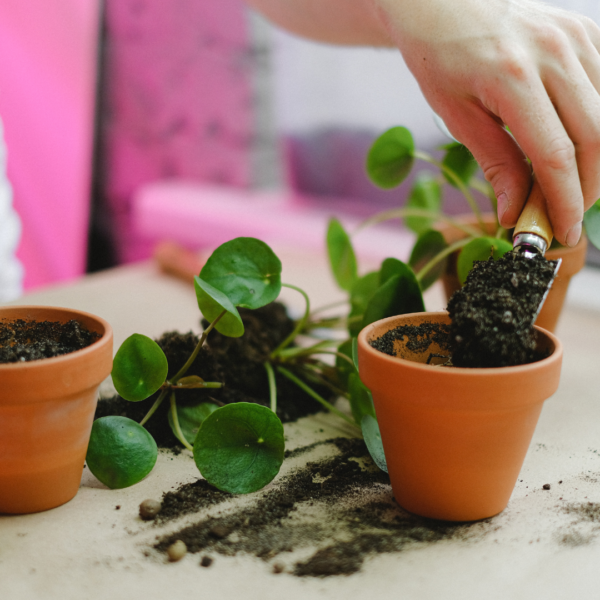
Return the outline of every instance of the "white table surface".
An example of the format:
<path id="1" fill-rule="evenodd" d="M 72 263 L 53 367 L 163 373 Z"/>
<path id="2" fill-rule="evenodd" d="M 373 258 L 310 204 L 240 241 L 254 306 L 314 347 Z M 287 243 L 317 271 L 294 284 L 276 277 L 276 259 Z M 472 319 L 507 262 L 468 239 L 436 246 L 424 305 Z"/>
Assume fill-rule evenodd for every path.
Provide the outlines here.
<path id="1" fill-rule="evenodd" d="M 158 532 L 137 518 L 138 503 L 146 497 L 160 498 L 163 492 L 197 477 L 197 470 L 188 456 L 161 455 L 153 474 L 136 486 L 123 490 L 107 490 L 86 471 L 78 495 L 64 506 L 41 514 L 0 517 L 0 600 L 22 600 L 216 598 L 221 600 L 238 599 L 362 598 L 442 599 L 600 598 L 600 522 L 579 522 L 563 509 L 568 503 L 600 502 L 600 394 L 596 377 L 599 372 L 597 341 L 600 334 L 600 273 L 586 269 L 575 280 L 557 331 L 566 348 L 560 390 L 546 403 L 508 509 L 483 526 L 483 534 L 471 540 L 450 540 L 408 548 L 400 553 L 378 556 L 366 562 L 361 572 L 351 576 L 302 579 L 286 573 L 275 575 L 258 559 L 242 556 L 218 558 L 210 569 L 198 568 L 198 555 L 188 555 L 179 563 L 169 564 L 160 558 L 143 556 Z M 18 303 L 59 305 L 86 310 L 105 317 L 115 328 L 115 347 L 134 331 L 157 337 L 166 329 L 198 330 L 199 315 L 191 286 L 159 273 L 153 264 L 145 263 L 94 274 L 77 282 L 28 295 Z M 290 249 L 278 249 L 284 265 L 284 280 L 307 289 L 316 307 L 339 298 L 322 256 Z M 321 436 L 351 435 L 349 430 L 334 416 L 320 414 L 286 426 L 289 448 L 311 442 L 318 428 Z M 425 295 L 428 310 L 440 310 L 445 304 L 438 286 Z M 283 299 L 297 312 L 303 305 L 295 293 L 285 289 Z M 553 484 L 548 492 L 541 488 L 544 483 Z"/>

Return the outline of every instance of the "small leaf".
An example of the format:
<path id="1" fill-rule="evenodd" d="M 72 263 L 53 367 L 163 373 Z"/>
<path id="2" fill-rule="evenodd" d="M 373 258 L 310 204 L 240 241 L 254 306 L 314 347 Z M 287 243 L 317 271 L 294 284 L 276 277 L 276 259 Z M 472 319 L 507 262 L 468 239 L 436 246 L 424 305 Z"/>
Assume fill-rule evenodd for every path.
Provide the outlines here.
<path id="1" fill-rule="evenodd" d="M 404 127 L 393 127 L 385 132 L 375 140 L 368 153 L 366 164 L 367 173 L 372 182 L 383 189 L 390 189 L 399 185 L 410 173 L 414 159 L 414 141 L 409 130 Z"/>
<path id="2" fill-rule="evenodd" d="M 435 230 L 428 230 L 420 235 L 413 247 L 409 261 L 409 265 L 413 268 L 414 272 L 418 274 L 421 269 L 431 260 L 446 248 L 447 244 L 442 234 Z M 424 291 L 430 287 L 445 271 L 447 262 L 447 257 L 437 263 L 421 280 L 421 289 Z"/>
<path id="3" fill-rule="evenodd" d="M 335 363 L 338 376 L 344 388 L 347 388 L 349 375 L 355 372 L 354 365 L 339 356 L 335 356 Z M 337 351 L 351 359 L 352 351 L 352 346 L 353 340 L 349 339 L 339 345 Z"/>
<path id="4" fill-rule="evenodd" d="M 357 280 L 350 293 L 350 301 L 351 309 L 349 315 L 349 319 L 348 328 L 350 336 L 356 337 L 362 328 L 362 318 L 369 302 L 380 285 L 380 273 L 376 271 L 367 274 Z"/>
<path id="5" fill-rule="evenodd" d="M 446 150 L 446 154 L 443 160 L 443 164 L 454 172 L 465 185 L 468 185 L 471 179 L 478 169 L 478 165 L 471 153 L 465 146 L 457 142 L 448 144 L 441 147 Z M 444 177 L 452 186 L 457 187 L 456 183 L 444 172 Z"/>
<path id="6" fill-rule="evenodd" d="M 417 175 L 405 208 L 410 208 L 423 209 L 434 212 L 439 212 L 441 208 L 442 196 L 440 185 L 434 176 L 427 172 L 422 172 Z M 434 219 L 425 217 L 406 217 L 404 221 L 407 227 L 416 233 L 421 234 L 430 229 L 433 225 Z"/>
<path id="7" fill-rule="evenodd" d="M 146 477 L 152 470 L 156 462 L 158 452 L 156 443 L 147 430 L 134 421 L 126 417 L 118 416 L 106 416 L 94 421 L 88 446 L 86 458 L 87 465 L 92 474 L 111 489 L 119 489 L 128 487 L 137 483 Z"/>
<path id="8" fill-rule="evenodd" d="M 372 416 L 367 414 L 363 418 L 361 422 L 361 426 L 363 437 L 372 458 L 376 465 L 387 474 L 388 470 L 377 419 Z"/>
<path id="9" fill-rule="evenodd" d="M 489 237 L 480 237 L 474 239 L 463 247 L 458 257 L 457 264 L 457 271 L 459 279 L 462 285 L 466 280 L 467 276 L 473 266 L 474 261 L 485 261 L 492 257 L 496 261 L 507 252 L 513 249 L 512 244 L 505 240 Z"/>
<path id="10" fill-rule="evenodd" d="M 200 273 L 200 278 L 225 295 L 233 305 L 253 309 L 259 308 L 273 301 L 278 297 L 281 287 L 281 262 L 268 245 L 258 239 L 247 237 L 239 237 L 225 243 L 218 247 L 207 260 Z"/>
<path id="11" fill-rule="evenodd" d="M 185 439 L 189 444 L 193 444 L 202 423 L 208 416 L 218 409 L 217 405 L 208 402 L 204 402 L 199 404 L 186 406 L 177 403 L 177 414 L 180 427 Z M 180 439 L 175 429 L 171 412 L 168 412 L 168 421 L 174 435 L 183 443 L 185 441 Z"/>
<path id="12" fill-rule="evenodd" d="M 218 409 L 205 419 L 201 426 L 194 443 L 194 459 L 198 468 L 207 481 L 219 489 L 233 493 L 250 493 L 260 489 L 272 481 L 279 471 L 283 461 L 285 445 L 283 427 L 276 415 L 268 408 L 253 403 L 239 402 Z"/>
<path id="13" fill-rule="evenodd" d="M 112 375 L 113 384 L 120 395 L 127 400 L 137 402 L 147 398 L 159 389 L 166 380 L 168 369 L 168 363 L 164 353 L 157 343 L 148 337 L 140 334 L 133 334 L 124 341 L 115 356 L 113 364 Z"/>
<path id="14" fill-rule="evenodd" d="M 348 291 L 352 289 L 356 282 L 358 277 L 357 272 L 357 262 L 350 238 L 340 222 L 333 217 L 329 222 L 327 234 L 327 245 L 330 264 L 336 281 L 340 288 Z"/>
<path id="15" fill-rule="evenodd" d="M 589 208 L 584 215 L 584 223 L 587 236 L 589 240 L 596 248 L 600 249 L 600 200 L 599 200 Z"/>
<path id="16" fill-rule="evenodd" d="M 192 375 L 184 377 L 183 377 L 178 380 L 177 385 L 194 385 L 204 383 L 204 379 L 196 375 Z"/>
<path id="17" fill-rule="evenodd" d="M 413 272 L 410 267 L 398 260 L 390 258 L 385 260 L 381 270 L 385 283 L 378 288 L 369 302 L 364 314 L 362 328 L 378 320 L 391 316 L 416 312 L 421 312 L 425 311 L 421 290 Z"/>
<path id="18" fill-rule="evenodd" d="M 350 374 L 348 381 L 348 389 L 350 396 L 350 403 L 353 416 L 357 424 L 360 426 L 365 415 L 370 415 L 375 417 L 375 411 L 371 394 L 369 390 L 362 382 L 359 377 L 357 371 Z"/>
<path id="19" fill-rule="evenodd" d="M 227 296 L 196 275 L 194 279 L 194 284 L 198 305 L 200 310 L 206 319 L 210 322 L 214 321 L 224 310 L 228 312 L 218 321 L 215 327 L 221 334 L 231 337 L 239 337 L 243 335 L 244 331 L 244 327 L 243 322 L 239 313 Z"/>

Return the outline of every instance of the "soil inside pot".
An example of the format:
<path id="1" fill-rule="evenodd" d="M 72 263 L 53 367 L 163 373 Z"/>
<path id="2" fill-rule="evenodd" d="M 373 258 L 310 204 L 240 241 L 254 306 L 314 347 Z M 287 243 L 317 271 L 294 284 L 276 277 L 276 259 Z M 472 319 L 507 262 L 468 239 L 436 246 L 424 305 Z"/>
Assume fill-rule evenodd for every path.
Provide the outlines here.
<path id="1" fill-rule="evenodd" d="M 457 524 L 426 520 L 406 513 L 394 502 L 388 476 L 374 465 L 362 439 L 334 438 L 286 453 L 286 461 L 323 445 L 333 445 L 337 451 L 336 455 L 309 462 L 277 480 L 274 486 L 244 504 L 201 519 L 195 523 L 160 538 L 154 547 L 162 553 L 177 540 L 182 540 L 190 553 L 218 554 L 232 556 L 240 553 L 254 556 L 272 564 L 274 573 L 288 572 L 298 576 L 320 576 L 347 575 L 360 571 L 365 560 L 378 554 L 398 552 L 415 546 L 451 538 L 470 539 L 485 532 L 483 523 Z M 231 499 L 232 495 L 217 491 L 202 479 L 163 495 L 162 509 L 156 521 L 158 527 L 186 513 L 195 512 Z"/>
<path id="2" fill-rule="evenodd" d="M 475 263 L 463 287 L 454 294 L 448 303 L 448 311 L 451 319 L 450 336 L 452 351 L 452 363 L 459 367 L 500 367 L 531 363 L 545 358 L 547 353 L 539 349 L 533 321 L 554 274 L 557 262 L 545 260 L 540 254 L 528 259 L 517 251 L 508 253 L 496 261 L 492 259 Z"/>
<path id="3" fill-rule="evenodd" d="M 54 357 L 74 352 L 90 345 L 102 337 L 98 333 L 89 331 L 85 326 L 74 319 L 64 323 L 49 321 L 27 321 L 18 319 L 10 322 L 0 322 L 0 363 L 10 363 L 31 361 Z"/>
<path id="4" fill-rule="evenodd" d="M 206 381 L 222 382 L 225 386 L 220 389 L 194 389 L 177 391 L 177 403 L 183 405 L 211 401 L 226 404 L 240 401 L 257 403 L 266 406 L 270 406 L 268 379 L 263 363 L 269 355 L 293 330 L 294 324 L 282 304 L 275 302 L 255 310 L 239 309 L 245 328 L 245 334 L 238 338 L 229 338 L 213 330 L 187 374 L 200 376 Z M 277 415 L 285 423 L 323 410 L 320 404 L 286 378 L 276 373 L 277 392 L 278 396 Z M 167 356 L 169 366 L 168 377 L 172 376 L 184 365 L 198 342 L 199 337 L 193 333 L 166 332 L 157 341 Z M 95 418 L 111 415 L 126 416 L 138 422 L 143 418 L 156 399 L 156 394 L 141 402 L 129 402 L 118 396 L 100 401 L 97 408 Z M 169 403 L 165 401 L 145 426 L 160 447 L 170 448 L 177 451 L 182 446 L 172 433 L 167 417 Z M 332 398 L 332 393 L 322 386 L 311 384 L 314 389 L 325 398 Z"/>

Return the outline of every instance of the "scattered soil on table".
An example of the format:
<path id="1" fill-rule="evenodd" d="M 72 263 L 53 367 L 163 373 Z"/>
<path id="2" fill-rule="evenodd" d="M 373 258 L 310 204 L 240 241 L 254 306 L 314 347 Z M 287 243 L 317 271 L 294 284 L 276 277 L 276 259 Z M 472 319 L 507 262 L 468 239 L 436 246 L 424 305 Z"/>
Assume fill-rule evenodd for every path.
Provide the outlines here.
<path id="1" fill-rule="evenodd" d="M 263 363 L 269 355 L 293 330 L 294 324 L 282 304 L 275 302 L 255 310 L 239 309 L 245 328 L 245 334 L 238 338 L 229 338 L 213 330 L 186 375 L 198 375 L 206 381 L 222 382 L 225 386 L 220 389 L 177 390 L 177 403 L 183 405 L 211 401 L 226 404 L 242 401 L 256 403 L 266 406 L 270 406 L 268 379 Z M 278 398 L 277 413 L 282 422 L 289 422 L 322 410 L 321 405 L 288 379 L 276 373 Z M 167 356 L 169 366 L 168 377 L 173 376 L 185 363 L 197 344 L 199 337 L 193 333 L 166 332 L 157 341 Z M 157 394 L 141 402 L 129 402 L 118 396 L 100 401 L 94 418 L 110 415 L 125 416 L 139 422 L 148 411 L 156 399 Z M 167 418 L 170 403 L 165 401 L 145 426 L 160 447 L 178 450 L 182 446 L 171 431 Z M 332 398 L 332 393 L 322 386 L 311 384 L 312 388 L 327 399 Z"/>
<path id="2" fill-rule="evenodd" d="M 577 547 L 588 544 L 595 539 L 600 531 L 600 503 L 590 502 L 585 502 L 581 503 L 569 503 L 562 508 L 564 512 L 574 517 L 573 521 L 569 525 L 566 531 L 559 532 L 557 537 L 560 544 L 564 546 Z"/>
<path id="3" fill-rule="evenodd" d="M 526 258 L 518 252 L 509 252 L 498 260 L 477 261 L 468 276 L 464 286 L 453 295 L 447 306 L 451 321 L 452 364 L 459 367 L 500 367 L 531 363 L 545 358 L 548 353 L 538 348 L 537 337 L 533 324 L 534 317 L 554 274 L 557 261 L 549 261 L 541 256 Z"/>
<path id="4" fill-rule="evenodd" d="M 335 438 L 305 447 L 309 451 L 322 444 L 333 444 L 339 452 L 336 456 L 310 462 L 275 482 L 274 487 L 258 494 L 254 501 L 241 507 L 233 507 L 216 516 L 208 516 L 160 539 L 154 548 L 163 553 L 177 540 L 182 540 L 190 553 L 217 554 L 228 556 L 239 554 L 251 555 L 272 563 L 274 573 L 287 572 L 299 576 L 319 576 L 348 575 L 360 571 L 365 560 L 378 554 L 399 552 L 407 548 L 448 539 L 472 539 L 485 534 L 487 521 L 471 524 L 456 524 L 425 520 L 406 513 L 393 500 L 388 476 L 374 465 L 362 440 L 357 439 Z M 200 480 L 165 494 L 162 501 L 163 508 L 157 519 L 157 526 L 184 514 L 197 511 L 232 498 Z M 288 456 L 299 456 L 303 449 L 291 451 Z"/>
<path id="5" fill-rule="evenodd" d="M 85 348 L 102 337 L 96 332 L 91 332 L 84 326 L 75 320 L 64 323 L 48 321 L 27 321 L 19 319 L 9 322 L 0 322 L 0 363 L 24 362 L 54 357 L 70 353 Z"/>

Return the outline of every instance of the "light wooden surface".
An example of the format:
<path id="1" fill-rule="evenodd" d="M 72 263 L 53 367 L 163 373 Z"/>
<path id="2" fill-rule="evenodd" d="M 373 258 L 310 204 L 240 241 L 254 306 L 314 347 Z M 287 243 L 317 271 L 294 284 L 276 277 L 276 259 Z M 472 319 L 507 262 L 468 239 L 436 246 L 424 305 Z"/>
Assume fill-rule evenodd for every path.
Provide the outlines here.
<path id="1" fill-rule="evenodd" d="M 138 485 L 124 490 L 108 490 L 86 472 L 79 493 L 70 503 L 49 512 L 24 516 L 0 516 L 0 596 L 1 600 L 162 599 L 168 598 L 269 599 L 344 598 L 461 599 L 600 598 L 600 522 L 578 522 L 564 508 L 568 503 L 600 502 L 600 402 L 597 340 L 600 334 L 599 274 L 588 270 L 578 276 L 557 331 L 566 348 L 560 389 L 546 404 L 516 488 L 507 509 L 482 527 L 483 534 L 470 541 L 449 540 L 432 544 L 423 543 L 397 554 L 378 556 L 368 561 L 358 575 L 321 579 L 300 579 L 288 574 L 274 575 L 261 560 L 245 557 L 219 558 L 210 569 L 199 569 L 197 556 L 188 556 L 176 565 L 142 555 L 158 533 L 136 517 L 140 499 L 161 496 L 163 492 L 198 476 L 190 457 L 161 455 L 154 473 Z M 155 337 L 167 329 L 198 330 L 199 318 L 192 287 L 159 273 L 151 263 L 110 270 L 68 285 L 29 295 L 21 303 L 54 304 L 83 309 L 103 316 L 113 324 L 117 344 L 134 331 Z M 322 256 L 281 248 L 285 280 L 307 289 L 316 307 L 341 297 L 332 283 Z M 286 426 L 289 448 L 349 432 L 335 417 L 322 414 Z M 438 310 L 445 306 L 439 287 L 427 293 L 427 309 Z M 297 312 L 303 305 L 295 293 L 286 289 L 284 299 Z M 552 484 L 549 491 L 541 489 L 546 482 Z"/>

